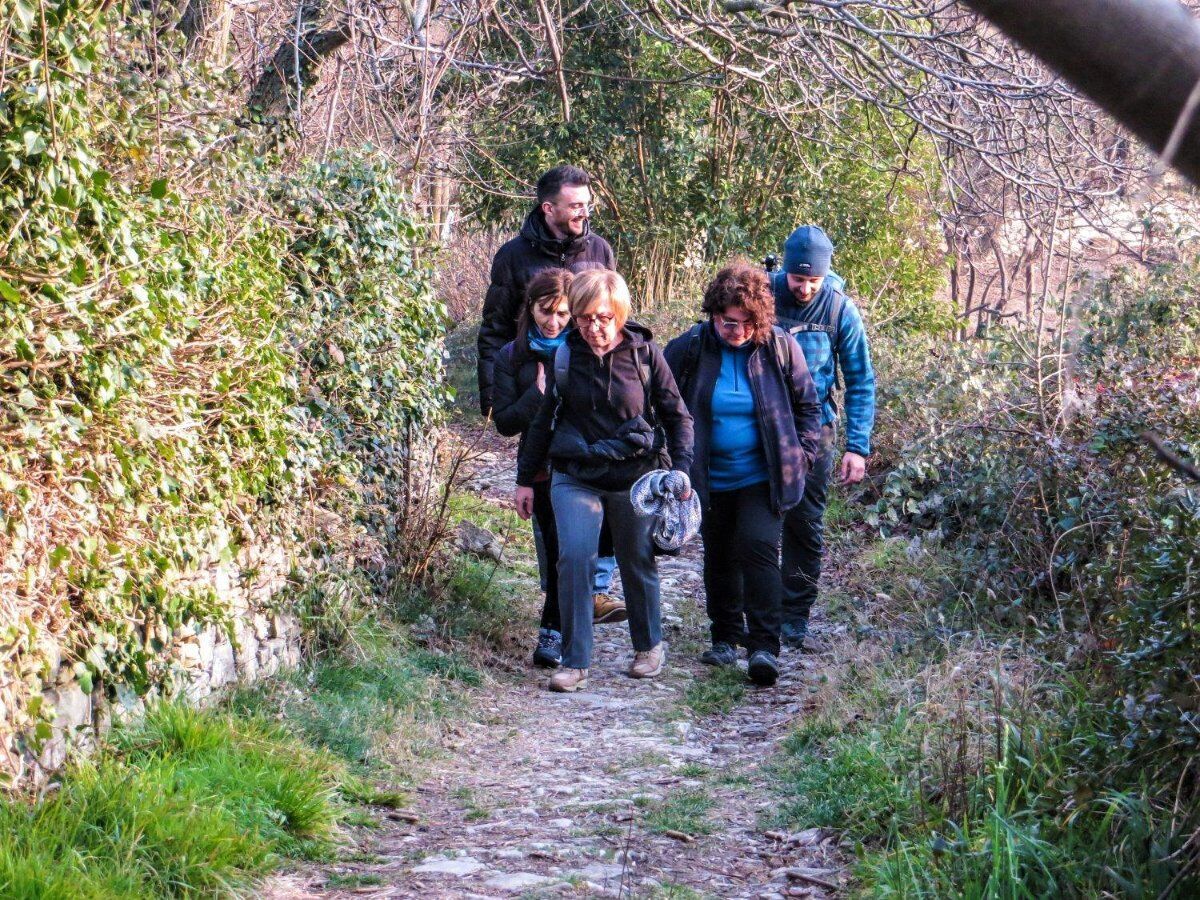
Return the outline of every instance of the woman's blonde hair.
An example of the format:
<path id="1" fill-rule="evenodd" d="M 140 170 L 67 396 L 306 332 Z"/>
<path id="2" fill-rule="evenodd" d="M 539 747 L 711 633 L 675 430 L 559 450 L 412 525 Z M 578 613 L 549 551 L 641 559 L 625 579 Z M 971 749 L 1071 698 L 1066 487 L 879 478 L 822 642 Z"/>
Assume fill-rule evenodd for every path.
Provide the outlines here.
<path id="1" fill-rule="evenodd" d="M 612 307 L 616 326 L 621 329 L 629 319 L 631 308 L 631 300 L 628 287 L 622 276 L 611 270 L 594 269 L 576 275 L 571 284 L 568 293 L 569 310 L 573 318 L 586 315 L 604 300 L 608 300 Z"/>

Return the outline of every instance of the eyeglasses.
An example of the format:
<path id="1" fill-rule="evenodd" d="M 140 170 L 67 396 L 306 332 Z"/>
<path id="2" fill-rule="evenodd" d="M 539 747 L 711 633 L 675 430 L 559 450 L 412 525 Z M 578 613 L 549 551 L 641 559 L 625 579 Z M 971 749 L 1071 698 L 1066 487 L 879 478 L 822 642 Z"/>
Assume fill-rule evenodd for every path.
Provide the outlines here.
<path id="1" fill-rule="evenodd" d="M 749 320 L 743 321 L 728 319 L 723 316 L 716 316 L 716 324 L 723 330 L 729 333 L 733 333 L 739 331 L 751 331 L 755 326 L 754 320 Z"/>
<path id="2" fill-rule="evenodd" d="M 576 324 L 579 328 L 595 327 L 608 328 L 615 320 L 614 315 L 585 315 L 574 317 Z"/>

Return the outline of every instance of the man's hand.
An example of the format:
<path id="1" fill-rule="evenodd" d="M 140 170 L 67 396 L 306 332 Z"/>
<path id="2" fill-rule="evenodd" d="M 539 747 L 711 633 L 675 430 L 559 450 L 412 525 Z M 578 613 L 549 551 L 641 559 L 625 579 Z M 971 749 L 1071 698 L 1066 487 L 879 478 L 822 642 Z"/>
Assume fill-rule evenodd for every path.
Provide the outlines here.
<path id="1" fill-rule="evenodd" d="M 536 385 L 540 393 L 545 394 L 546 388 L 546 378 L 545 367 L 542 362 L 537 362 L 537 368 Z"/>
<path id="2" fill-rule="evenodd" d="M 515 500 L 517 512 L 520 518 L 527 520 L 531 517 L 533 513 L 534 493 L 532 487 L 517 486 L 515 493 Z"/>
<path id="3" fill-rule="evenodd" d="M 843 485 L 852 485 L 860 482 L 865 478 L 866 462 L 864 456 L 848 451 L 843 455 L 838 476 L 839 483 Z"/>

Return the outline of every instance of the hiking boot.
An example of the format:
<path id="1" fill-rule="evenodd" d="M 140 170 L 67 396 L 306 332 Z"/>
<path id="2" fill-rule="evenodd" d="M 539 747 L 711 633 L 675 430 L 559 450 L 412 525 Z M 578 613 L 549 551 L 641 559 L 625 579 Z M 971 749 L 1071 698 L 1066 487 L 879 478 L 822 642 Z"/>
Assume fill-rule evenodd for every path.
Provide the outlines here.
<path id="1" fill-rule="evenodd" d="M 551 692 L 575 692 L 587 687 L 589 669 L 564 668 L 557 672 L 549 679 L 548 687 Z"/>
<path id="2" fill-rule="evenodd" d="M 629 617 L 624 602 L 605 593 L 594 593 L 593 597 L 594 611 L 593 622 L 598 624 L 617 623 L 625 621 Z"/>
<path id="3" fill-rule="evenodd" d="M 641 679 L 654 677 L 660 674 L 664 666 L 666 654 L 664 646 L 661 642 L 648 651 L 639 651 L 635 653 L 634 659 L 628 671 L 629 677 Z"/>
<path id="4" fill-rule="evenodd" d="M 779 675 L 779 665 L 775 656 L 767 650 L 758 650 L 751 654 L 748 664 L 748 675 L 753 683 L 760 686 L 770 686 L 775 684 Z"/>
<path id="5" fill-rule="evenodd" d="M 737 651 L 735 647 L 725 642 L 715 642 L 710 649 L 701 654 L 700 660 L 703 664 L 711 666 L 732 666 L 736 664 L 737 658 Z"/>
<path id="6" fill-rule="evenodd" d="M 560 632 L 549 628 L 541 628 L 539 631 L 537 645 L 533 653 L 533 663 L 537 666 L 544 668 L 557 668 L 561 663 L 562 640 Z"/>
<path id="7" fill-rule="evenodd" d="M 783 646 L 791 649 L 802 650 L 808 634 L 808 622 L 807 617 L 795 622 L 784 622 L 781 627 L 780 634 L 780 641 Z"/>

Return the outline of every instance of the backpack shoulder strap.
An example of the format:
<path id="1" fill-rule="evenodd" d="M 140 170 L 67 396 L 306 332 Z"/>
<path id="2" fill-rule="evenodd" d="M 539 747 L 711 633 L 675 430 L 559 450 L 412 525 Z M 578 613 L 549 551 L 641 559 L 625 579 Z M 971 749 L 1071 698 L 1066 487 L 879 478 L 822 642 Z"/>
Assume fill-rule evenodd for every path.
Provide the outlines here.
<path id="1" fill-rule="evenodd" d="M 645 418 L 650 425 L 656 427 L 658 423 L 650 387 L 651 372 L 650 367 L 650 353 L 648 347 L 640 345 L 635 348 L 635 363 L 644 393 L 644 406 Z M 643 361 L 642 354 L 644 349 L 647 358 Z"/>
<path id="2" fill-rule="evenodd" d="M 555 380 L 554 390 L 559 398 L 563 396 L 569 379 L 570 357 L 570 346 L 565 340 L 555 351 L 553 363 L 553 369 Z"/>
<path id="3" fill-rule="evenodd" d="M 835 388 L 840 390 L 842 386 L 840 379 L 840 326 L 847 296 L 839 289 L 835 288 L 828 315 L 830 348 L 832 356 Z"/>
<path id="4" fill-rule="evenodd" d="M 682 390 L 684 384 L 690 382 L 697 369 L 701 351 L 701 337 L 704 323 L 698 322 L 691 327 L 687 333 L 688 341 L 685 351 L 679 384 Z"/>

